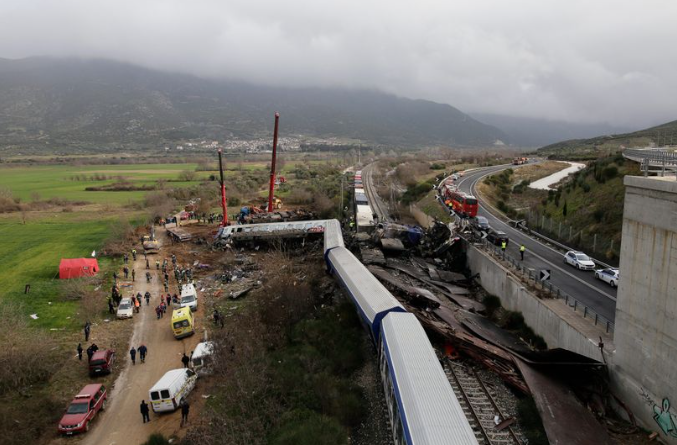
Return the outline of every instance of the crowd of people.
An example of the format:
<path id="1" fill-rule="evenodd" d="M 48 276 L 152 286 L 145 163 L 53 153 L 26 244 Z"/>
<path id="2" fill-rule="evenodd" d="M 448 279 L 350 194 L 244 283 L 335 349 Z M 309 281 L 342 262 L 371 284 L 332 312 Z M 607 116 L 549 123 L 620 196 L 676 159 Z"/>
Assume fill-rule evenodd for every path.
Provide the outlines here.
<path id="1" fill-rule="evenodd" d="M 181 267 L 175 255 L 171 255 L 171 259 L 164 258 L 162 262 L 158 259 L 155 260 L 155 268 L 158 281 L 163 279 L 164 292 L 159 294 L 159 303 L 155 307 L 156 316 L 158 320 L 164 317 L 169 307 L 180 304 L 179 295 L 183 286 L 193 280 L 193 270 L 188 267 Z M 123 257 L 122 274 L 119 273 L 119 269 L 113 272 L 113 284 L 107 301 L 109 313 L 114 314 L 122 299 L 121 287 L 125 283 L 120 283 L 120 279 L 135 281 L 136 275 L 134 263 L 137 259 L 137 250 L 133 248 L 129 254 L 125 253 Z M 149 290 L 144 293 L 138 292 L 130 297 L 135 312 L 139 313 L 145 300 L 145 306 L 150 306 L 153 296 Z M 148 354 L 148 347 L 143 343 L 136 347 L 132 346 L 129 351 L 129 355 L 132 365 L 135 366 L 137 358 L 144 364 Z M 99 348 L 94 342 L 84 351 L 82 343 L 78 343 L 76 350 L 80 361 L 85 351 L 89 362 Z M 140 406 L 143 423 L 150 421 L 150 412 L 149 405 L 143 400 Z M 184 399 L 181 403 L 182 426 L 188 421 L 189 403 Z M 145 252 L 144 253 L 147 283 L 152 281 L 151 264 Z M 170 260 L 175 283 L 179 292 L 171 294 L 169 290 L 170 278 Z M 88 320 L 84 326 L 85 343 L 89 341 L 92 324 Z M 188 367 L 190 357 L 184 353 L 181 359 L 182 366 Z M 215 220 L 216 215 L 202 215 L 206 219 Z"/>

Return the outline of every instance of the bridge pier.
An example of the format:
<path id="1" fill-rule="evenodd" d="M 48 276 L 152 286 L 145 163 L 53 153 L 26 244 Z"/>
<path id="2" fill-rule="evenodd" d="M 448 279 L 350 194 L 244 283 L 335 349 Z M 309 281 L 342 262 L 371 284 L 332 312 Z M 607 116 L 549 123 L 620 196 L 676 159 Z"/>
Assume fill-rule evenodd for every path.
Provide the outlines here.
<path id="1" fill-rule="evenodd" d="M 620 278 L 615 318 L 616 326 L 614 341 L 616 350 L 610 365 L 610 373 L 615 391 L 631 410 L 642 426 L 659 433 L 665 443 L 677 444 L 677 407 L 671 404 L 677 404 L 677 183 L 673 178 L 661 177 L 629 177 L 625 178 L 626 190 L 620 263 Z"/>

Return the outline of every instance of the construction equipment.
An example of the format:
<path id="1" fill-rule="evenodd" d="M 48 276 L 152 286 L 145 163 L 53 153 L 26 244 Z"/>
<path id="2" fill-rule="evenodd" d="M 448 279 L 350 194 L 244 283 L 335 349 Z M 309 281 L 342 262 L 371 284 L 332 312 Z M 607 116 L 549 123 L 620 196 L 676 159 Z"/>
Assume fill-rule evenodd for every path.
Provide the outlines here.
<path id="1" fill-rule="evenodd" d="M 227 204 L 226 191 L 223 171 L 222 154 L 222 149 L 218 149 L 219 167 L 220 176 L 221 198 L 221 203 L 223 215 L 221 226 L 225 227 L 229 224 L 227 210 Z"/>
<path id="2" fill-rule="evenodd" d="M 275 116 L 275 121 L 273 142 L 271 168 L 268 200 L 268 204 L 267 211 L 272 213 L 273 209 L 274 189 L 275 181 L 276 155 L 278 135 L 279 117 L 281 116 L 276 111 Z"/>
<path id="3" fill-rule="evenodd" d="M 155 236 L 154 226 L 151 226 L 150 235 L 144 235 L 142 241 L 143 248 L 146 254 L 159 254 L 159 244 Z"/>

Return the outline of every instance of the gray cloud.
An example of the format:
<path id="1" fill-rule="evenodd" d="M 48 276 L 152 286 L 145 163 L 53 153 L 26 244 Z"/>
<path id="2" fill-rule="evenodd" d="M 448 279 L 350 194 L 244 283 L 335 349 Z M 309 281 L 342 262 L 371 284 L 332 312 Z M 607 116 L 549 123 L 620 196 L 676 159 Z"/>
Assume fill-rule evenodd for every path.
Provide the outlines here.
<path id="1" fill-rule="evenodd" d="M 527 1 L 482 0 L 473 2 L 420 0 L 415 2 L 375 0 L 310 1 L 226 0 L 118 0 L 114 1 L 70 0 L 3 0 L 0 4 L 0 57 L 18 58 L 36 55 L 98 57 L 127 61 L 153 68 L 274 85 L 364 88 L 378 89 L 407 97 L 427 99 L 450 104 L 469 112 L 483 112 L 584 122 L 607 122 L 617 125 L 641 126 L 676 119 L 677 76 L 674 72 L 677 56 L 673 43 L 677 42 L 677 2 L 667 0 Z"/>

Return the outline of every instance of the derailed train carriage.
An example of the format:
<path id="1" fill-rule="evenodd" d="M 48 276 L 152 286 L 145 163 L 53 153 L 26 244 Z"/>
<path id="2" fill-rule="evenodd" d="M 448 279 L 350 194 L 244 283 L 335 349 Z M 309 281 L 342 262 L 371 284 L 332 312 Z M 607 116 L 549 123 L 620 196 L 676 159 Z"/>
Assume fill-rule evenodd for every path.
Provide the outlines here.
<path id="1" fill-rule="evenodd" d="M 394 297 L 344 245 L 340 225 L 337 220 L 305 221 L 302 229 L 324 234 L 324 257 L 329 271 L 334 274 L 354 303 L 362 323 L 370 334 L 378 352 L 380 369 L 395 444 L 420 445 L 478 445 L 477 440 L 439 362 L 427 336 L 416 316 L 408 312 Z M 235 226 L 222 229 L 216 237 L 221 240 L 231 242 L 241 233 L 266 234 L 289 228 L 288 223 Z"/>
<path id="2" fill-rule="evenodd" d="M 395 444 L 457 445 L 478 445 L 477 440 L 439 362 L 427 336 L 416 316 L 408 312 L 350 251 L 344 247 L 338 224 L 331 224 L 325 228 L 325 258 L 329 269 L 337 278 L 355 305 L 363 325 L 369 332 L 378 350 L 380 368 Z"/>

